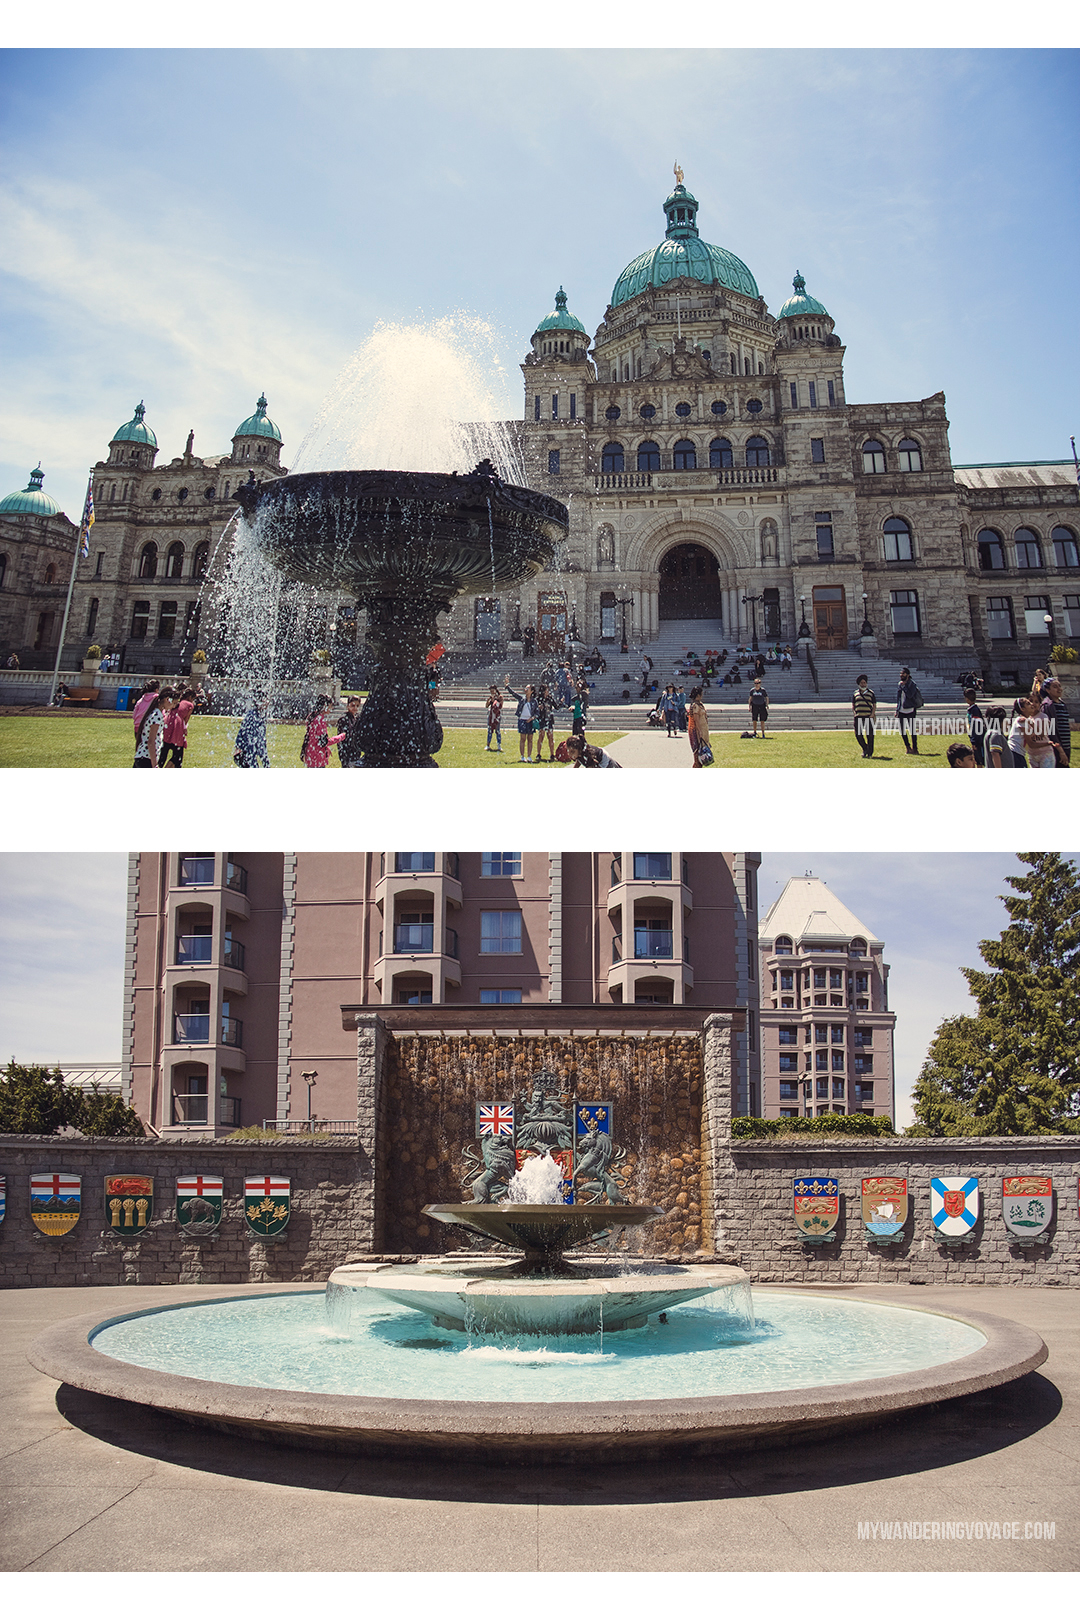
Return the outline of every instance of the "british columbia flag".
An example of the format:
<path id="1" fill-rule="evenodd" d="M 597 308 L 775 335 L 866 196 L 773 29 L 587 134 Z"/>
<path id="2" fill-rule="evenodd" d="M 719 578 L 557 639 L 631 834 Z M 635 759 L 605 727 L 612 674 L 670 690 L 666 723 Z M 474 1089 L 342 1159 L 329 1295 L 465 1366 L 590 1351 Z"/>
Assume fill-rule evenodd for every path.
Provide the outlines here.
<path id="1" fill-rule="evenodd" d="M 477 1104 L 477 1136 L 514 1136 L 514 1109 L 511 1103 Z"/>

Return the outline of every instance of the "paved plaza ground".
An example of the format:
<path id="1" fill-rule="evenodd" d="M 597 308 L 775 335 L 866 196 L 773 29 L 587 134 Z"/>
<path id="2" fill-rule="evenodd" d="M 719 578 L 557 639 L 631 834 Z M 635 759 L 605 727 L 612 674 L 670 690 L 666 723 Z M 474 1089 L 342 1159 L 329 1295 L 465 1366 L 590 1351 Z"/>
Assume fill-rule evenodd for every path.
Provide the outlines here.
<path id="1" fill-rule="evenodd" d="M 1041 1369 L 1005 1388 L 959 1399 L 848 1438 L 711 1459 L 561 1468 L 398 1461 L 274 1447 L 190 1427 L 166 1415 L 62 1386 L 34 1371 L 25 1357 L 28 1345 L 49 1323 L 100 1309 L 101 1317 L 174 1301 L 276 1291 L 266 1287 L 124 1287 L 12 1290 L 0 1297 L 3 1485 L 0 1494 L 0 1563 L 5 1570 L 30 1572 L 293 1571 L 690 1572 L 783 1571 L 1052 1573 L 1076 1570 L 1080 1538 L 1078 1293 L 1061 1288 L 892 1286 L 826 1290 L 885 1301 L 993 1312 L 1040 1332 L 1051 1354 Z M 991 1527 L 973 1541 L 859 1539 L 859 1522 L 963 1521 Z M 1026 1587 L 1028 1606 L 1040 1609 L 1056 1590 Z M 653 1602 L 679 1601 L 677 1586 L 650 1590 Z M 1024 1533 L 1034 1523 L 1055 1525 L 1052 1541 Z M 993 1528 L 1016 1524 L 1019 1539 L 993 1537 Z"/>

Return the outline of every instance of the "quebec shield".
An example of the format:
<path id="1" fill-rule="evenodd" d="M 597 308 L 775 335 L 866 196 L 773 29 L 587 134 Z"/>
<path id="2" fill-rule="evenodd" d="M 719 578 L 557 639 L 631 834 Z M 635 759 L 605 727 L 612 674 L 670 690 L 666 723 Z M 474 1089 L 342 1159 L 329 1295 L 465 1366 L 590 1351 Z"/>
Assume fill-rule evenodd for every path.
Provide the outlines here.
<path id="1" fill-rule="evenodd" d="M 193 1236 L 205 1235 L 215 1230 L 220 1223 L 223 1211 L 223 1181 L 221 1177 L 195 1173 L 176 1178 L 176 1215 L 178 1227 Z"/>
<path id="2" fill-rule="evenodd" d="M 909 1201 L 906 1177 L 892 1177 L 876 1176 L 862 1179 L 862 1217 L 869 1232 L 876 1237 L 893 1236 L 900 1232 L 906 1222 L 909 1210 Z"/>
<path id="3" fill-rule="evenodd" d="M 794 1214 L 795 1221 L 800 1230 L 810 1236 L 823 1236 L 835 1227 L 839 1214 L 838 1182 L 834 1179 L 814 1177 L 798 1178 L 793 1184 Z"/>
<path id="4" fill-rule="evenodd" d="M 67 1173 L 43 1172 L 30 1177 L 30 1212 L 34 1224 L 47 1236 L 61 1236 L 72 1230 L 79 1220 L 81 1212 L 81 1177 Z"/>
<path id="5" fill-rule="evenodd" d="M 249 1231 L 256 1237 L 267 1237 L 279 1235 L 288 1225 L 291 1209 L 291 1183 L 289 1178 L 273 1175 L 245 1176 L 244 1197 L 244 1215 Z"/>
<path id="6" fill-rule="evenodd" d="M 104 1177 L 104 1191 L 105 1211 L 110 1231 L 118 1235 L 130 1238 L 139 1236 L 149 1224 L 153 1214 L 154 1182 L 152 1177 L 126 1174 L 115 1174 Z"/>
<path id="7" fill-rule="evenodd" d="M 979 1211 L 978 1179 L 974 1177 L 946 1177 L 931 1179 L 931 1216 L 934 1227 L 943 1237 L 965 1237 L 975 1226 Z"/>
<path id="8" fill-rule="evenodd" d="M 1053 1189 L 1051 1176 L 1018 1175 L 1003 1178 L 1002 1188 L 1003 1198 L 1002 1213 L 1007 1230 L 1016 1236 L 1031 1238 L 1039 1236 L 1047 1230 L 1053 1215 Z"/>

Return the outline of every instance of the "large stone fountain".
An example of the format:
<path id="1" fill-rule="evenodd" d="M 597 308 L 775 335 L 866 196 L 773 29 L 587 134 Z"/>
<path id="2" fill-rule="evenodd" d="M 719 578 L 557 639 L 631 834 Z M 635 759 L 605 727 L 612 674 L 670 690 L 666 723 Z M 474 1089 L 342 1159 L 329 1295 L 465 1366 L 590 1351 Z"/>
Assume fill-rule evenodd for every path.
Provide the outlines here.
<path id="1" fill-rule="evenodd" d="M 431 767 L 442 742 L 442 730 L 429 695 L 426 657 L 439 642 L 438 614 L 449 610 L 455 596 L 467 591 L 495 595 L 553 565 L 556 545 L 568 533 L 568 510 L 556 500 L 502 481 L 490 461 L 482 461 L 473 472 L 465 475 L 372 470 L 315 472 L 241 486 L 235 494 L 256 545 L 285 578 L 349 596 L 367 611 L 368 640 L 378 668 L 358 724 L 366 767 Z"/>

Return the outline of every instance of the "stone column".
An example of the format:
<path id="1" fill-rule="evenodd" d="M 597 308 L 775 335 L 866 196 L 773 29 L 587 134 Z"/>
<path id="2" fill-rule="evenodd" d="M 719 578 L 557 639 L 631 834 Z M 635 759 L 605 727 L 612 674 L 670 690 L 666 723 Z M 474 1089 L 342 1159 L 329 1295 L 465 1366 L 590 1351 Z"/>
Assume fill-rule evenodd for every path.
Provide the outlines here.
<path id="1" fill-rule="evenodd" d="M 732 1216 L 731 1201 L 734 1191 L 734 1168 L 731 1151 L 734 1037 L 732 1012 L 710 1014 L 704 1021 L 704 1090 L 702 1132 L 702 1202 L 703 1216 L 708 1206 L 714 1250 L 721 1260 L 737 1261 L 738 1256 L 729 1236 L 729 1224 Z"/>
<path id="2" fill-rule="evenodd" d="M 384 1188 L 386 1153 L 383 1083 L 386 1063 L 387 1031 L 376 1013 L 356 1012 L 354 1026 L 357 1034 L 357 1104 L 359 1175 L 361 1184 L 360 1217 L 362 1231 L 359 1246 L 363 1252 L 380 1252 L 383 1241 Z"/>

